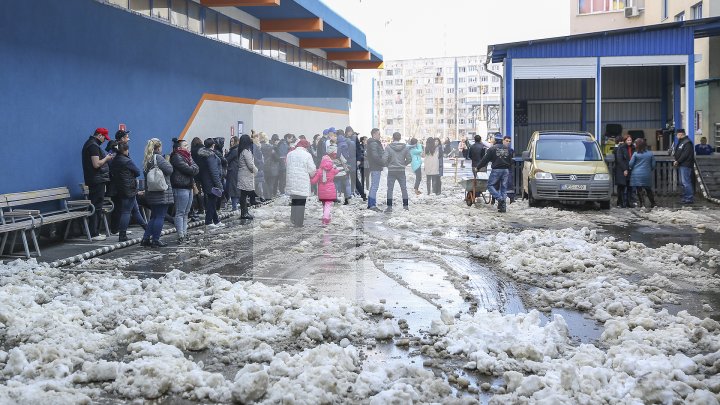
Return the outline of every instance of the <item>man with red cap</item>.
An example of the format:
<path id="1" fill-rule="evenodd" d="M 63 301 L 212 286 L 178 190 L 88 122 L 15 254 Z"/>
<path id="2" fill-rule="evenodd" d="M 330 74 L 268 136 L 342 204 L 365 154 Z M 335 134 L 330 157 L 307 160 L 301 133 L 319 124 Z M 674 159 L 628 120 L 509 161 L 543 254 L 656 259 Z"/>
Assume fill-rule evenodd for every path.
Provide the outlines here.
<path id="1" fill-rule="evenodd" d="M 99 226 L 102 219 L 102 206 L 106 191 L 106 187 L 110 180 L 109 169 L 109 163 L 112 159 L 114 155 L 105 153 L 100 146 L 105 142 L 110 140 L 107 128 L 97 128 L 85 143 L 82 149 L 82 164 L 85 184 L 89 190 L 88 197 L 95 209 L 94 215 L 90 217 L 89 223 L 90 231 L 93 240 L 100 241 L 106 239 L 107 235 L 99 235 Z"/>

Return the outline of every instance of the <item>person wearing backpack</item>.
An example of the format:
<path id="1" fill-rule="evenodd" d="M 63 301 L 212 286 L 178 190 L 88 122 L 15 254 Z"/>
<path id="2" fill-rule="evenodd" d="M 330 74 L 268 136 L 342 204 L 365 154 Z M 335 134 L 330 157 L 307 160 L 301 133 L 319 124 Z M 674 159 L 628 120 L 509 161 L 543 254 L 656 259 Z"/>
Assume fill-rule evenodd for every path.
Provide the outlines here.
<path id="1" fill-rule="evenodd" d="M 148 221 L 148 224 L 141 242 L 141 246 L 148 246 L 156 248 L 168 246 L 160 238 L 163 226 L 165 215 L 170 205 L 173 204 L 174 200 L 170 177 L 173 172 L 173 167 L 162 155 L 162 144 L 160 140 L 156 138 L 152 138 L 148 142 L 146 146 L 143 164 L 145 179 L 145 196 L 146 204 L 151 208 L 151 215 Z"/>
<path id="2" fill-rule="evenodd" d="M 337 196 L 337 192 L 334 181 L 335 175 L 339 173 L 339 169 L 334 166 L 331 157 L 325 154 L 320 162 L 320 166 L 316 171 L 311 181 L 312 184 L 318 184 L 318 198 L 323 204 L 323 209 L 322 224 L 327 225 L 331 222 L 331 208 Z"/>
<path id="3" fill-rule="evenodd" d="M 384 213 L 392 213 L 393 199 L 393 191 L 396 180 L 400 185 L 403 203 L 403 209 L 409 210 L 409 202 L 405 170 L 406 166 L 410 164 L 412 159 L 409 149 L 405 143 L 401 142 L 402 135 L 398 132 L 393 133 L 393 142 L 388 145 L 383 154 L 383 160 L 388 169 L 387 180 L 387 207 Z"/>

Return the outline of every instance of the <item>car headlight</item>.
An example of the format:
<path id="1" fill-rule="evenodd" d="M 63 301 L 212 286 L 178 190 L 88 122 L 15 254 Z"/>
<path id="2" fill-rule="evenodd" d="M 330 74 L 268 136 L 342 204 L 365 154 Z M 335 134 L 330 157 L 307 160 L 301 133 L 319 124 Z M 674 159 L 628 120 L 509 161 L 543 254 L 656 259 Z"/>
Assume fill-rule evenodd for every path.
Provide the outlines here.
<path id="1" fill-rule="evenodd" d="M 535 174 L 535 178 L 539 180 L 552 180 L 553 178 L 552 174 L 551 173 L 543 172 L 538 172 Z"/>
<path id="2" fill-rule="evenodd" d="M 599 181 L 607 181 L 611 178 L 610 177 L 608 173 L 601 173 L 599 174 L 595 174 L 594 179 L 594 180 Z"/>

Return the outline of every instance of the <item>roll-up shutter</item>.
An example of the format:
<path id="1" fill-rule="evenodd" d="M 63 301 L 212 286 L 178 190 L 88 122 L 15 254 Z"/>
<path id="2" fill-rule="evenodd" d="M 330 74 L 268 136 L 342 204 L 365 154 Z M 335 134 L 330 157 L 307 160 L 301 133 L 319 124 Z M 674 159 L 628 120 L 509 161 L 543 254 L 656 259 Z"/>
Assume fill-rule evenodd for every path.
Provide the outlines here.
<path id="1" fill-rule="evenodd" d="M 558 58 L 536 59 L 513 59 L 513 79 L 568 79 L 595 78 L 597 73 L 597 58 Z"/>

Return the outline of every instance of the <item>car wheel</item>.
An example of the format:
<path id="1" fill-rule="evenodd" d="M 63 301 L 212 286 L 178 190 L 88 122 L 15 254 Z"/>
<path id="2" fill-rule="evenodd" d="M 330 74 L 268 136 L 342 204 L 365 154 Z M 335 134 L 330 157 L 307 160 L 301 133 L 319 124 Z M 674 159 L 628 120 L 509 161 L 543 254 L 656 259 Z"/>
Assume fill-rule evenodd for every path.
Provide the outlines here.
<path id="1" fill-rule="evenodd" d="M 532 192 L 530 188 L 528 188 L 527 199 L 528 197 L 528 205 L 531 207 L 539 207 L 540 205 L 540 203 L 533 197 Z"/>
<path id="2" fill-rule="evenodd" d="M 599 204 L 601 209 L 606 210 L 610 209 L 611 202 L 609 201 L 600 201 Z"/>

